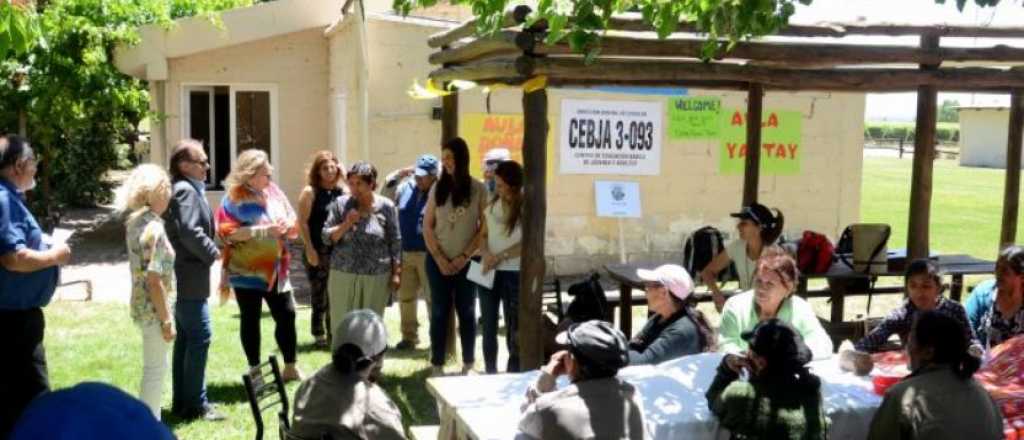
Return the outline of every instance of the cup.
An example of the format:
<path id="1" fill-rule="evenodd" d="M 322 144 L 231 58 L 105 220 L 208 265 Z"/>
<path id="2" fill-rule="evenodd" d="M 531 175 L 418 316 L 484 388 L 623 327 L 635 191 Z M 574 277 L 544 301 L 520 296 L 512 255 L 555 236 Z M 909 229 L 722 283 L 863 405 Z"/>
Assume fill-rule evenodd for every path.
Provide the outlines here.
<path id="1" fill-rule="evenodd" d="M 874 387 L 874 391 L 878 396 L 883 396 L 889 387 L 899 382 L 902 378 L 898 376 L 881 375 L 873 376 L 872 382 Z"/>

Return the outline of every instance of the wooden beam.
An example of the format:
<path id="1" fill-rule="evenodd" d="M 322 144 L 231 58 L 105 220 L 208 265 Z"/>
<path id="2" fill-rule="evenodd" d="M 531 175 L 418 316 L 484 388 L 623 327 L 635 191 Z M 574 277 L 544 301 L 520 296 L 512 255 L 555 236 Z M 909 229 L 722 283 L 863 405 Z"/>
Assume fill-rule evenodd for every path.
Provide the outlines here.
<path id="1" fill-rule="evenodd" d="M 805 66 L 823 66 L 896 63 L 901 64 L 939 64 L 944 61 L 961 62 L 981 61 L 1002 62 L 1024 62 L 1024 48 L 1016 48 L 1003 45 L 981 48 L 943 48 L 937 51 L 927 51 L 915 46 L 883 46 L 840 44 L 833 43 L 777 42 L 754 41 L 737 43 L 731 50 L 722 52 L 717 58 L 728 58 L 774 62 L 790 68 Z M 675 38 L 663 40 L 615 35 L 601 37 L 601 57 L 629 56 L 640 57 L 701 58 L 706 40 L 695 38 Z M 534 42 L 523 41 L 519 48 L 533 43 L 532 52 L 541 55 L 566 55 L 574 53 L 567 42 L 550 45 Z"/>
<path id="2" fill-rule="evenodd" d="M 550 57 L 533 59 L 532 66 L 520 62 L 518 72 L 520 76 L 545 75 L 554 80 L 661 82 L 677 84 L 691 80 L 703 81 L 713 77 L 715 81 L 759 83 L 767 89 L 861 91 L 890 91 L 913 90 L 922 85 L 943 89 L 1008 89 L 1012 87 L 1024 87 L 1024 69 L 954 68 L 924 70 L 887 68 L 855 68 L 822 70 L 800 69 L 784 69 L 723 63 L 704 63 L 692 61 L 674 61 L 611 59 L 603 60 L 587 66 L 581 57 Z"/>
<path id="3" fill-rule="evenodd" d="M 762 133 L 761 127 L 764 89 L 760 84 L 751 84 L 748 91 L 748 105 L 746 119 L 746 151 L 743 196 L 743 206 L 749 206 L 758 200 L 760 162 L 760 156 Z"/>
<path id="4" fill-rule="evenodd" d="M 930 248 L 929 244 L 930 206 L 932 191 L 937 115 L 937 88 L 933 85 L 921 85 L 918 89 L 916 122 L 910 202 L 907 245 L 908 251 L 908 260 L 928 257 Z M 939 36 L 922 36 L 921 45 L 924 50 L 936 50 L 939 46 Z M 934 65 L 921 65 L 921 71 L 927 72 L 936 70 Z"/>
<path id="5" fill-rule="evenodd" d="M 686 87 L 696 89 L 729 90 L 747 91 L 750 83 L 738 81 L 698 80 L 675 81 L 669 80 L 652 81 L 627 79 L 609 80 L 596 80 L 553 78 L 549 78 L 548 84 L 557 87 L 589 87 L 612 86 L 630 86 L 675 88 Z M 991 88 L 971 87 L 967 85 L 960 85 L 959 87 L 941 88 L 940 92 L 984 93 L 991 94 L 1011 94 L 1011 89 L 1007 87 L 999 88 Z M 778 85 L 770 88 L 770 90 L 789 91 L 816 90 L 804 88 L 802 84 L 793 84 L 789 85 Z M 836 88 L 832 89 L 817 89 L 832 91 L 864 91 L 860 89 L 847 89 Z M 915 87 L 907 91 L 917 91 Z M 518 80 L 514 83 L 522 82 Z M 504 83 L 509 81 L 500 81 Z"/>
<path id="6" fill-rule="evenodd" d="M 1015 243 L 1018 220 L 1020 185 L 1020 178 L 1022 147 L 1024 128 L 1024 89 L 1014 89 L 1011 95 L 1011 103 L 1009 120 L 1004 193 L 1001 234 L 1000 239 L 1000 249 L 1007 245 Z"/>
<path id="7" fill-rule="evenodd" d="M 475 39 L 465 44 L 453 48 L 449 48 L 430 54 L 428 60 L 432 64 L 463 63 L 481 58 L 522 53 L 521 47 L 531 47 L 535 39 L 531 34 L 514 31 L 502 31 L 496 35 Z"/>
<path id="8" fill-rule="evenodd" d="M 522 150 L 525 177 L 522 225 L 522 257 L 520 277 L 519 324 L 519 344 L 521 369 L 525 371 L 538 368 L 543 365 L 542 300 L 545 271 L 546 192 L 548 123 L 547 116 L 548 99 L 545 88 L 523 94 L 524 133 Z"/>
<path id="9" fill-rule="evenodd" d="M 456 80 L 477 81 L 495 80 L 519 77 L 521 68 L 516 63 L 521 62 L 531 63 L 523 58 L 509 58 L 501 57 L 484 59 L 464 64 L 447 66 L 432 71 L 428 76 L 436 82 L 444 82 Z"/>
<path id="10" fill-rule="evenodd" d="M 772 34 L 782 36 L 819 37 L 844 37 L 854 35 L 907 36 L 929 35 L 951 37 L 1019 38 L 1024 36 L 1024 27 L 953 26 L 940 25 L 934 26 L 887 23 L 866 24 L 846 23 L 831 23 L 825 22 L 814 24 L 795 24 L 786 26 Z M 644 22 L 639 13 L 612 15 L 607 29 L 613 30 L 651 32 L 655 31 L 650 25 Z M 677 26 L 676 33 L 705 33 L 692 22 L 683 21 Z"/>
<path id="11" fill-rule="evenodd" d="M 441 123 L 442 127 L 441 142 L 443 146 L 445 143 L 458 135 L 458 91 L 454 91 L 450 94 L 442 97 L 442 114 Z"/>
<path id="12" fill-rule="evenodd" d="M 428 46 L 432 48 L 438 48 L 449 45 L 461 39 L 474 35 L 477 29 L 477 19 L 475 18 L 467 21 L 454 28 L 430 36 L 427 41 Z M 510 27 L 520 25 L 524 23 L 533 9 L 525 5 L 519 5 L 506 11 L 502 19 L 502 28 Z"/>

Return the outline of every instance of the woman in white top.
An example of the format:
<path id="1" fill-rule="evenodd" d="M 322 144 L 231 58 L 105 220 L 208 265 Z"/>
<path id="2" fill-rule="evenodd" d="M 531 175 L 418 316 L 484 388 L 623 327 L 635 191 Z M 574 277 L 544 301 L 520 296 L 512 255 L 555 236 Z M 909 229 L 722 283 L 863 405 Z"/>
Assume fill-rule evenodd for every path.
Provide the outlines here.
<path id="1" fill-rule="evenodd" d="M 729 243 L 724 251 L 720 252 L 701 272 L 701 278 L 711 291 L 716 309 L 721 313 L 726 300 L 718 285 L 718 274 L 732 263 L 736 266 L 740 291 L 751 290 L 758 260 L 764 248 L 773 244 L 781 235 L 784 224 L 784 217 L 778 209 L 772 210 L 756 202 L 751 205 L 743 207 L 740 212 L 730 215 L 738 219 L 737 227 L 739 238 Z"/>
<path id="2" fill-rule="evenodd" d="M 506 338 L 509 355 L 507 372 L 519 372 L 519 356 L 517 339 L 520 268 L 522 196 L 523 174 L 522 167 L 514 161 L 502 161 L 495 170 L 495 192 L 485 212 L 484 237 L 481 253 L 484 274 L 495 270 L 494 282 L 491 289 L 480 287 L 479 294 L 482 318 L 482 341 L 486 372 L 492 374 L 497 372 L 497 339 L 499 306 L 503 308 L 506 325 Z"/>

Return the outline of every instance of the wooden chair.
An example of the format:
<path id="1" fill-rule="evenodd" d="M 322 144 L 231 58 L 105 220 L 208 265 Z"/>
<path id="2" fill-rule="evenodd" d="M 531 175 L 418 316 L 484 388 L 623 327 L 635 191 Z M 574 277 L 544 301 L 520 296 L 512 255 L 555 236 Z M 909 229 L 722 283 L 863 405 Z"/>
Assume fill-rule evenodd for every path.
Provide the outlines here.
<path id="1" fill-rule="evenodd" d="M 288 415 L 289 409 L 288 399 L 285 390 L 278 363 L 275 356 L 270 356 L 268 362 L 258 365 L 242 376 L 243 381 L 257 429 L 255 440 L 262 440 L 265 428 L 262 412 L 273 407 L 281 406 L 277 414 L 280 423 L 279 432 L 282 440 L 288 440 L 287 432 L 290 427 Z"/>

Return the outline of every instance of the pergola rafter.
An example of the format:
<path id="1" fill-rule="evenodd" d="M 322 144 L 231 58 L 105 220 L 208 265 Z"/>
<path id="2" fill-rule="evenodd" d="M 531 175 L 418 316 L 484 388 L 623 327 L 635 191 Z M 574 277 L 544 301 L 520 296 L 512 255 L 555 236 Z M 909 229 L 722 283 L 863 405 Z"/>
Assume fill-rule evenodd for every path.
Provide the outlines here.
<path id="1" fill-rule="evenodd" d="M 435 82 L 468 80 L 483 84 L 532 84 L 524 88 L 523 105 L 525 120 L 523 155 L 526 175 L 523 234 L 520 316 L 540 316 L 544 275 L 544 241 L 546 202 L 547 94 L 531 80 L 543 77 L 548 85 L 594 86 L 598 85 L 681 86 L 748 91 L 748 117 L 759 121 L 765 92 L 813 90 L 855 92 L 917 91 L 918 111 L 908 233 L 908 258 L 929 256 L 929 223 L 936 120 L 936 99 L 938 91 L 966 91 L 1012 94 L 1011 122 L 1007 144 L 1008 158 L 1001 244 L 1015 241 L 1024 113 L 1024 48 L 1003 45 L 975 48 L 940 47 L 941 37 L 961 37 L 1019 39 L 1024 44 L 1024 27 L 930 26 L 891 24 L 843 24 L 793 25 L 782 28 L 775 35 L 794 38 L 738 42 L 718 59 L 705 62 L 700 59 L 705 43 L 694 23 L 680 23 L 676 33 L 663 40 L 652 38 L 654 30 L 637 15 L 613 16 L 599 52 L 591 60 L 572 52 L 566 43 L 546 44 L 546 25 L 542 20 L 527 27 L 530 8 L 520 5 L 504 14 L 502 30 L 492 36 L 475 37 L 475 19 L 428 38 L 428 46 L 439 49 L 428 58 L 437 68 L 428 76 Z M 539 319 L 520 319 L 521 366 L 533 369 L 541 364 L 541 328 Z M 757 201 L 760 148 L 752 148 L 746 158 L 743 194 L 744 205 Z M 852 36 L 919 36 L 920 46 L 851 44 L 831 39 Z M 457 93 L 443 99 L 443 140 L 454 136 L 457 129 Z M 748 124 L 747 145 L 760 145 L 761 124 Z M 628 307 L 622 307 L 620 319 L 627 329 L 631 316 Z"/>

